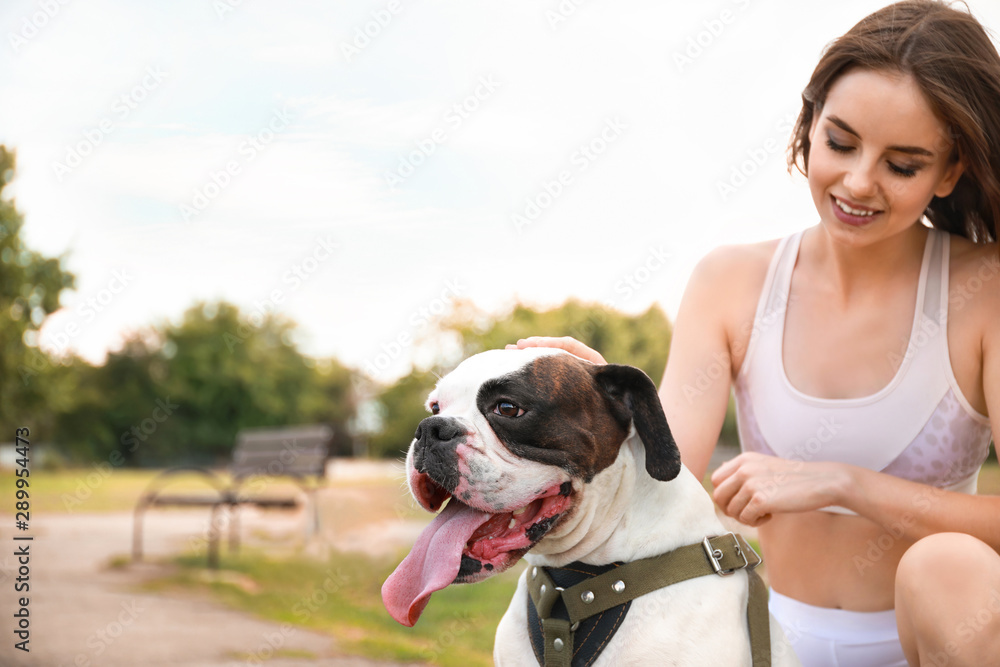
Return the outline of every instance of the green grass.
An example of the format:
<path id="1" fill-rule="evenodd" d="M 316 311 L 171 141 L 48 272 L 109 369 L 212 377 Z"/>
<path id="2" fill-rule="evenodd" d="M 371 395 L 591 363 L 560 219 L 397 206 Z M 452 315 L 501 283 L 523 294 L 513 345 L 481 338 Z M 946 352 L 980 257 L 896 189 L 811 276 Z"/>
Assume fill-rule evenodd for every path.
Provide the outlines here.
<path id="1" fill-rule="evenodd" d="M 989 461 L 981 470 L 978 481 L 978 493 L 992 495 L 1000 495 L 1000 464 L 994 461 Z"/>
<path id="2" fill-rule="evenodd" d="M 383 608 L 380 586 L 404 554 L 392 560 L 374 560 L 362 555 L 337 553 L 326 563 L 302 559 L 274 560 L 253 552 L 243 554 L 237 559 L 223 558 L 219 575 L 203 569 L 204 555 L 189 555 L 174 560 L 178 567 L 174 573 L 145 585 L 152 592 L 176 590 L 208 592 L 226 605 L 274 621 L 312 629 L 335 636 L 340 652 L 376 659 L 421 662 L 448 667 L 491 666 L 494 631 L 512 596 L 522 566 L 477 584 L 452 586 L 435 593 L 415 627 L 407 628 L 394 621 Z"/>

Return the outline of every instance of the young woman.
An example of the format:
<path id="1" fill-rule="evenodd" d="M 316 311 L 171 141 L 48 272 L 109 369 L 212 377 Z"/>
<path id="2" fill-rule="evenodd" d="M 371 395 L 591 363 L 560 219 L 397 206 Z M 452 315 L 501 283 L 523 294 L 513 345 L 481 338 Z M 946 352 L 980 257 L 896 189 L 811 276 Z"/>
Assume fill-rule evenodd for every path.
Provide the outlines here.
<path id="1" fill-rule="evenodd" d="M 820 223 L 784 240 L 714 250 L 700 262 L 689 281 L 677 318 L 660 396 L 684 461 L 696 476 L 704 476 L 723 421 L 731 389 L 735 389 L 742 453 L 712 474 L 715 501 L 726 514 L 757 528 L 772 590 L 770 606 L 805 666 L 1000 665 L 1000 497 L 975 495 L 977 475 L 993 435 L 988 415 L 1000 416 L 1000 255 L 996 241 L 1000 201 L 1000 58 L 981 25 L 967 13 L 930 0 L 913 0 L 889 6 L 864 19 L 827 49 L 803 94 L 803 108 L 791 141 L 790 162 L 806 173 Z M 603 364 L 601 355 L 570 338 L 530 338 L 518 346 L 551 345 Z M 720 380 L 706 388 L 695 381 L 721 362 L 725 367 Z"/>

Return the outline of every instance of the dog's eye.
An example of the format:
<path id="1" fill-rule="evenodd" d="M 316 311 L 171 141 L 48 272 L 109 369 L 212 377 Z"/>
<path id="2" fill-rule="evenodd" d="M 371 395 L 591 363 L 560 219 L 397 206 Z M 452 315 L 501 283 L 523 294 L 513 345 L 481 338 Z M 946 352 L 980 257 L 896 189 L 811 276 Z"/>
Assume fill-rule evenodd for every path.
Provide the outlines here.
<path id="1" fill-rule="evenodd" d="M 493 412 L 496 414 L 507 417 L 518 417 L 524 414 L 525 411 L 509 401 L 501 401 L 494 407 Z"/>
<path id="2" fill-rule="evenodd" d="M 440 411 L 440 407 L 438 403 L 433 401 L 430 405 L 430 410 L 432 414 L 433 415 L 437 415 Z"/>

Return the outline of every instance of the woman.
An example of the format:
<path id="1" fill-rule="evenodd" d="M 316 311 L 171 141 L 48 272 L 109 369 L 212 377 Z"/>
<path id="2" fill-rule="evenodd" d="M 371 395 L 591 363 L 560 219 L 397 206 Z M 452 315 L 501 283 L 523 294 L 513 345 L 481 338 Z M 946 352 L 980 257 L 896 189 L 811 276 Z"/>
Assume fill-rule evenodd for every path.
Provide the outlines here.
<path id="1" fill-rule="evenodd" d="M 827 49 L 803 95 L 803 108 L 793 135 L 789 160 L 807 175 L 820 223 L 785 240 L 713 250 L 694 270 L 678 313 L 660 397 L 687 467 L 704 477 L 734 387 L 743 453 L 713 472 L 714 500 L 727 515 L 757 527 L 772 589 L 771 608 L 805 665 L 1000 665 L 1000 497 L 974 495 L 976 478 L 992 435 L 987 415 L 1000 415 L 1000 264 L 996 240 L 1000 204 L 1000 56 L 975 18 L 938 2 L 918 0 L 894 4 L 867 17 Z M 530 338 L 517 346 L 553 345 L 603 364 L 601 355 L 572 339 Z M 721 364 L 721 379 L 705 389 L 696 379 Z"/>

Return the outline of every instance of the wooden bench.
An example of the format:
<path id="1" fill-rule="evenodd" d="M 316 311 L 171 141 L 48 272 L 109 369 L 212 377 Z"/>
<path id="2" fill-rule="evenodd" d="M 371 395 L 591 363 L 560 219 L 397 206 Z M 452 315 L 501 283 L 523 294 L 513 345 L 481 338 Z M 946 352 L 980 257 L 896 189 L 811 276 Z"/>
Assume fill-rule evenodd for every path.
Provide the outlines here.
<path id="1" fill-rule="evenodd" d="M 285 477 L 293 479 L 305 493 L 307 507 L 306 539 L 319 532 L 319 519 L 315 493 L 325 477 L 325 468 L 333 433 L 330 427 L 323 424 L 282 428 L 263 428 L 242 430 L 237 436 L 228 470 L 231 480 L 228 485 L 217 475 L 208 469 L 191 466 L 179 466 L 168 469 L 153 479 L 138 501 L 134 514 L 132 559 L 136 562 L 141 561 L 143 553 L 143 519 L 148 508 L 155 507 L 178 506 L 206 506 L 211 507 L 208 552 L 209 567 L 218 567 L 218 549 L 219 533 L 217 517 L 219 508 L 225 505 L 229 511 L 229 550 L 235 553 L 239 548 L 239 507 L 246 504 L 266 508 L 296 509 L 300 504 L 300 497 L 247 496 L 240 489 L 248 480 L 255 477 L 278 478 Z M 161 491 L 179 474 L 198 474 L 212 491 L 206 494 L 165 494 Z"/>

